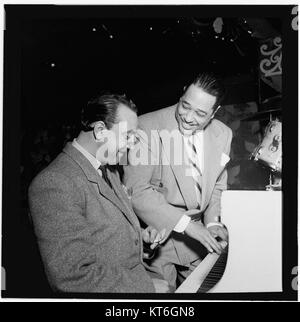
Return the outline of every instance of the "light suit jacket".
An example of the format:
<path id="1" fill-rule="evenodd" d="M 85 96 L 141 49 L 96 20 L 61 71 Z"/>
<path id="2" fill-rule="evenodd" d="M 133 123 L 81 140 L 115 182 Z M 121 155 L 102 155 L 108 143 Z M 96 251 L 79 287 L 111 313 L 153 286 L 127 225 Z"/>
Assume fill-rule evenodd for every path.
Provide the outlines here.
<path id="1" fill-rule="evenodd" d="M 135 212 L 147 225 L 151 225 L 160 230 L 164 228 L 171 232 L 181 217 L 183 212 L 189 209 L 194 209 L 198 207 L 193 178 L 185 172 L 189 169 L 188 163 L 178 164 L 178 153 L 182 153 L 182 160 L 185 156 L 183 138 L 179 133 L 175 113 L 176 106 L 171 106 L 139 117 L 139 126 L 147 136 L 142 137 L 141 141 L 129 155 L 129 165 L 124 167 L 124 183 L 132 192 L 132 202 Z M 222 191 L 227 188 L 227 172 L 224 165 L 228 162 L 232 135 L 231 129 L 218 120 L 213 120 L 204 131 L 204 172 L 202 178 L 202 189 L 201 210 L 204 214 L 204 224 L 215 221 L 215 217 L 220 216 L 220 200 Z M 186 236 L 173 232 L 171 236 L 181 264 L 185 265 L 199 258 L 199 243 L 192 240 Z M 157 165 L 145 165 L 145 161 L 137 165 L 136 157 L 138 148 L 144 153 L 148 149 L 148 164 L 151 159 Z M 175 145 L 169 143 L 167 132 L 175 131 L 182 140 L 180 145 L 178 141 Z M 177 148 L 181 145 L 182 149 Z"/>
<path id="2" fill-rule="evenodd" d="M 119 179 L 115 173 L 107 171 L 116 194 L 112 191 L 86 158 L 75 148 L 69 143 L 58 157 L 43 171 L 35 178 L 30 187 L 29 192 L 30 209 L 39 246 L 47 275 L 51 286 L 56 290 L 66 292 L 123 292 L 130 293 L 155 292 L 153 284 L 142 262 L 142 240 L 139 222 L 131 206 Z"/>

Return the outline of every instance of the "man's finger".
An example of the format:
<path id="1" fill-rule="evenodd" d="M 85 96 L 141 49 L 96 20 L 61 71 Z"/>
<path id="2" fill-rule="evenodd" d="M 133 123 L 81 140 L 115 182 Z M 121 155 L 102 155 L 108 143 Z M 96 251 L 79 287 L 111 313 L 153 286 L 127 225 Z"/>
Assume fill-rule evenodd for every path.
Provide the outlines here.
<path id="1" fill-rule="evenodd" d="M 156 229 L 153 228 L 150 232 L 150 240 L 152 243 L 156 241 L 159 237 L 159 234 Z"/>
<path id="2" fill-rule="evenodd" d="M 213 250 L 208 242 L 204 242 L 203 244 L 207 249 L 209 253 L 213 253 Z"/>
<path id="3" fill-rule="evenodd" d="M 225 241 L 221 241 L 220 244 L 223 249 L 225 249 L 227 247 L 228 243 Z"/>
<path id="4" fill-rule="evenodd" d="M 164 239 L 164 238 L 166 234 L 166 228 L 165 228 L 160 232 L 161 240 Z"/>
<path id="5" fill-rule="evenodd" d="M 220 228 L 227 237 L 228 237 L 228 232 L 226 228 L 224 227 L 220 227 Z"/>
<path id="6" fill-rule="evenodd" d="M 161 233 L 158 233 L 155 238 L 152 242 L 155 243 L 159 243 L 162 239 L 161 235 L 159 234 Z"/>
<path id="7" fill-rule="evenodd" d="M 149 237 L 149 231 L 145 229 L 142 234 L 143 240 L 144 242 L 149 243 L 150 243 L 150 237 L 149 239 L 150 235 Z"/>
<path id="8" fill-rule="evenodd" d="M 227 240 L 228 236 L 225 232 L 224 229 L 220 228 L 217 230 L 217 236 L 218 236 L 223 240 Z"/>
<path id="9" fill-rule="evenodd" d="M 228 233 L 227 229 L 225 228 L 223 228 L 221 229 L 224 234 L 226 242 L 227 241 L 228 241 L 229 234 Z"/>
<path id="10" fill-rule="evenodd" d="M 149 259 L 150 257 L 148 253 L 143 253 L 143 259 Z"/>
<path id="11" fill-rule="evenodd" d="M 156 248 L 158 246 L 158 242 L 155 242 L 150 245 L 150 249 L 152 249 L 152 250 Z"/>
<path id="12" fill-rule="evenodd" d="M 154 241 L 155 242 L 159 242 L 157 243 L 161 244 L 166 240 L 168 236 L 166 234 L 166 230 L 165 228 L 160 232 L 159 233 Z"/>
<path id="13" fill-rule="evenodd" d="M 222 249 L 221 248 L 219 244 L 216 240 L 216 239 L 211 236 L 209 236 L 209 242 L 212 248 L 219 254 L 221 254 Z"/>

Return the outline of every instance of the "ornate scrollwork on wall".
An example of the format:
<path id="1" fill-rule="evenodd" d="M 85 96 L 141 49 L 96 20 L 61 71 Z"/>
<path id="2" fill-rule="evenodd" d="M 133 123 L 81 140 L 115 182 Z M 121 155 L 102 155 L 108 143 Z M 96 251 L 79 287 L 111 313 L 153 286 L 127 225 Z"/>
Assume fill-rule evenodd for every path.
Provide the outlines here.
<path id="1" fill-rule="evenodd" d="M 296 15 L 295 16 L 292 20 L 292 21 L 291 25 L 293 30 L 297 31 L 298 29 L 298 6 L 294 6 L 296 7 L 293 7 L 292 12 L 291 11 L 292 15 Z"/>
<path id="2" fill-rule="evenodd" d="M 282 50 L 281 37 L 278 37 L 274 38 L 272 43 L 270 47 L 266 44 L 261 45 L 260 50 L 263 59 L 261 60 L 260 65 L 260 70 L 264 77 L 269 77 L 282 74 L 282 68 L 281 64 L 282 58 Z"/>

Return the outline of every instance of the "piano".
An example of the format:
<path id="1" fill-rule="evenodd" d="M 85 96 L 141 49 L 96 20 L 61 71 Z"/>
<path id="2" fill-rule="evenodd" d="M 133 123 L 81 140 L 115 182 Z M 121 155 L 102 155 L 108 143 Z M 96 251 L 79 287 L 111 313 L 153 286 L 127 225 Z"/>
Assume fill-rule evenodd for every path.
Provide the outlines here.
<path id="1" fill-rule="evenodd" d="M 228 229 L 229 237 L 229 244 L 221 255 L 214 253 L 208 254 L 189 276 L 177 289 L 174 293 L 232 293 L 239 292 L 243 293 L 256 292 L 282 292 L 282 209 L 281 205 L 282 195 L 281 191 L 246 191 L 227 191 L 223 192 L 221 202 L 221 213 L 222 221 Z"/>

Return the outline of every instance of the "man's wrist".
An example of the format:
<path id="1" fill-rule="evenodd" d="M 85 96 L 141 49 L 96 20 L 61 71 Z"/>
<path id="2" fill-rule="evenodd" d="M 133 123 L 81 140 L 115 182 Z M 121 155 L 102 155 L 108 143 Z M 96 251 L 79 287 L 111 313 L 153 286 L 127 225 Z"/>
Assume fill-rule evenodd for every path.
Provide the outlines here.
<path id="1" fill-rule="evenodd" d="M 217 226 L 224 227 L 224 225 L 222 223 L 218 222 L 211 222 L 207 224 L 206 223 L 206 228 L 209 228 L 213 226 Z"/>
<path id="2" fill-rule="evenodd" d="M 185 231 L 191 220 L 191 217 L 187 216 L 188 215 L 183 215 L 180 219 L 176 225 L 173 230 L 178 233 L 183 233 Z"/>

